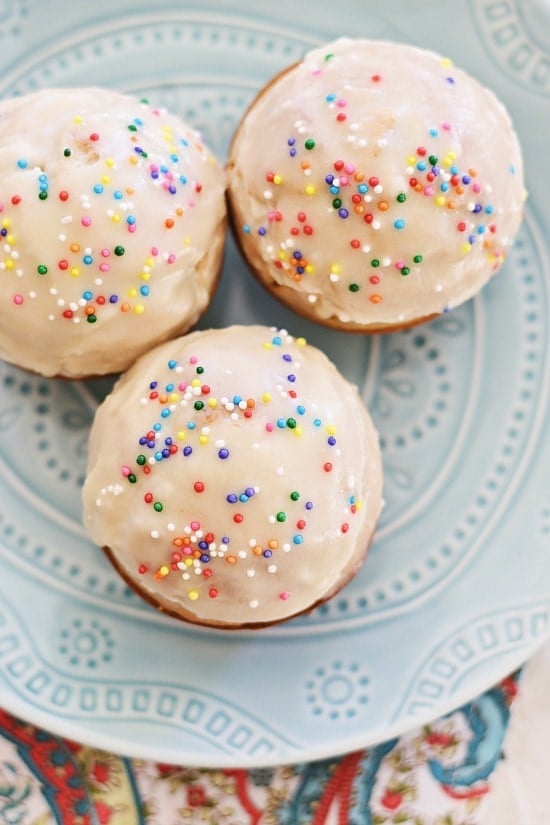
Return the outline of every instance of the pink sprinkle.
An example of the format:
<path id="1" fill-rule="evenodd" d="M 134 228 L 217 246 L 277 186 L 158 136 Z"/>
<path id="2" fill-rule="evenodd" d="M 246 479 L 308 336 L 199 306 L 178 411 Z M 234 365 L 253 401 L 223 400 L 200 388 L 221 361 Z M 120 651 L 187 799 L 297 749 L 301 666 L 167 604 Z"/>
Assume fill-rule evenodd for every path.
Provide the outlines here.
<path id="1" fill-rule="evenodd" d="M 195 356 L 191 356 L 189 360 L 190 363 L 192 364 L 196 364 L 198 360 L 199 359 Z"/>
<path id="2" fill-rule="evenodd" d="M 130 471 L 131 472 L 129 467 L 125 465 L 123 465 L 121 469 L 122 474 L 124 477 L 128 477 L 130 475 Z"/>
<path id="3" fill-rule="evenodd" d="M 274 426 L 271 422 L 267 422 L 265 426 L 266 431 L 271 432 L 274 430 Z"/>
<path id="4" fill-rule="evenodd" d="M 83 216 L 81 220 L 81 224 L 86 227 L 89 227 L 91 224 L 92 223 L 91 218 L 90 216 Z"/>
<path id="5" fill-rule="evenodd" d="M 319 76 L 321 73 L 321 69 L 316 69 L 312 71 L 312 74 L 315 76 Z"/>
<path id="6" fill-rule="evenodd" d="M 345 186 L 349 184 L 349 179 L 347 175 L 341 175 L 339 181 L 340 179 L 340 184 L 341 186 Z"/>
<path id="7" fill-rule="evenodd" d="M 110 255 L 110 250 L 106 248 L 103 248 L 101 251 L 101 255 L 104 257 L 109 257 Z"/>
<path id="8" fill-rule="evenodd" d="M 168 255 L 167 259 L 167 263 L 170 264 L 174 263 L 176 261 L 176 257 L 174 253 L 172 253 Z"/>
<path id="9" fill-rule="evenodd" d="M 155 246 L 154 245 L 151 249 L 151 253 L 153 256 L 157 256 L 159 253 L 159 249 Z"/>
<path id="10" fill-rule="evenodd" d="M 288 591 L 284 591 L 280 593 L 279 598 L 282 600 L 288 600 L 290 597 L 290 592 Z"/>
<path id="11" fill-rule="evenodd" d="M 135 232 L 137 228 L 136 224 L 127 224 L 128 232 L 133 233 Z"/>
<path id="12" fill-rule="evenodd" d="M 14 304 L 19 305 L 23 304 L 24 299 L 22 298 L 24 297 L 19 294 L 16 294 L 13 299 Z"/>
<path id="13" fill-rule="evenodd" d="M 105 263 L 101 263 L 99 266 L 99 269 L 101 272 L 105 272 L 109 271 L 110 267 L 109 264 Z"/>
<path id="14" fill-rule="evenodd" d="M 344 107 L 347 105 L 347 101 L 344 99 L 338 99 L 337 104 L 338 107 Z"/>
<path id="15" fill-rule="evenodd" d="M 425 196 L 429 196 L 433 195 L 434 192 L 433 187 L 429 186 L 426 186 L 423 191 Z"/>
<path id="16" fill-rule="evenodd" d="M 476 193 L 482 192 L 481 191 L 481 185 L 478 183 L 474 183 L 472 187 L 473 191 Z"/>
<path id="17" fill-rule="evenodd" d="M 355 168 L 356 168 L 354 164 L 346 164 L 344 168 L 344 171 L 348 174 L 352 174 L 355 172 Z"/>
<path id="18" fill-rule="evenodd" d="M 442 128 L 446 131 L 450 131 L 452 127 L 450 122 L 443 122 L 442 124 Z"/>
<path id="19" fill-rule="evenodd" d="M 182 382 L 178 385 L 178 389 L 181 391 L 183 391 L 187 388 L 187 384 L 186 382 Z"/>
<path id="20" fill-rule="evenodd" d="M 399 260 L 395 262 L 395 266 L 397 269 L 401 269 L 405 266 L 405 262 L 403 260 Z"/>
<path id="21" fill-rule="evenodd" d="M 194 531 L 195 531 L 200 529 L 200 523 L 196 521 L 192 521 L 190 524 L 191 529 Z"/>

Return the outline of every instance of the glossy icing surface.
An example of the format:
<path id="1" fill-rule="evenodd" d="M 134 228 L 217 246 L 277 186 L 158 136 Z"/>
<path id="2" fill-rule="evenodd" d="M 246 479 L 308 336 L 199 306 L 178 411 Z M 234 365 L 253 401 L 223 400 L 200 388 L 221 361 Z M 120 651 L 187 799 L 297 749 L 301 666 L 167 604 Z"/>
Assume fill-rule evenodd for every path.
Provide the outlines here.
<path id="1" fill-rule="evenodd" d="M 493 93 L 436 53 L 389 42 L 340 39 L 309 52 L 301 63 L 278 76 L 258 97 L 244 117 L 234 139 L 229 164 L 229 193 L 239 241 L 253 269 L 267 286 L 285 287 L 277 293 L 297 310 L 319 321 L 358 327 L 397 326 L 449 310 L 473 296 L 501 267 L 521 221 L 524 199 L 522 155 L 509 115 Z"/>
<path id="2" fill-rule="evenodd" d="M 250 625 L 275 622 L 303 611 L 337 591 L 361 566 L 381 508 L 382 471 L 377 434 L 359 394 L 320 350 L 285 332 L 261 326 L 234 326 L 226 329 L 197 332 L 163 345 L 145 356 L 122 378 L 97 412 L 90 439 L 88 475 L 84 489 L 84 523 L 97 545 L 109 547 L 124 577 L 167 610 L 199 623 Z"/>
<path id="3" fill-rule="evenodd" d="M 0 357 L 43 374 L 74 377 L 122 371 L 148 347 L 190 327 L 205 309 L 216 284 L 225 236 L 224 172 L 196 132 L 165 111 L 112 90 L 93 88 L 44 90 L 0 102 Z"/>

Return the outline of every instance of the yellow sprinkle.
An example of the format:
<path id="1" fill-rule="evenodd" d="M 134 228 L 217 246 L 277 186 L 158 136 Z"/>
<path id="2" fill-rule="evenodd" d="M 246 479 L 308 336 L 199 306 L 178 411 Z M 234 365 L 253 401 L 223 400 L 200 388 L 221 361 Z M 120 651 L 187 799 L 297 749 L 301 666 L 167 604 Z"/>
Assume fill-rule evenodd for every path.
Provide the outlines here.
<path id="1" fill-rule="evenodd" d="M 7 228 L 11 227 L 11 222 L 9 218 L 4 218 L 2 221 L 2 226 L 3 228 Z"/>
<path id="2" fill-rule="evenodd" d="M 305 193 L 308 195 L 313 195 L 316 193 L 316 189 L 314 185 L 309 184 L 309 185 L 305 187 Z"/>
<path id="3" fill-rule="evenodd" d="M 83 122 L 83 118 L 79 115 L 77 115 L 73 118 L 73 122 L 77 124 L 79 124 Z"/>
<path id="4" fill-rule="evenodd" d="M 293 431 L 295 436 L 301 436 L 303 433 L 303 431 L 301 427 L 297 426 L 298 427 L 295 427 Z"/>
<path id="5" fill-rule="evenodd" d="M 150 273 L 148 272 L 143 271 L 140 276 L 141 280 L 146 281 L 150 280 Z"/>
<path id="6" fill-rule="evenodd" d="M 72 276 L 74 277 L 78 277 L 80 275 L 80 271 L 78 267 L 72 267 L 70 271 Z"/>
<path id="7" fill-rule="evenodd" d="M 145 266 L 152 267 L 153 267 L 155 262 L 153 257 L 148 257 L 145 262 Z"/>
<path id="8" fill-rule="evenodd" d="M 310 264 L 307 264 L 305 268 L 305 272 L 308 274 L 311 274 L 314 270 L 314 266 Z"/>
<path id="9" fill-rule="evenodd" d="M 186 432 L 184 431 L 178 431 L 177 434 L 177 439 L 180 441 L 182 441 L 186 439 Z"/>
<path id="10" fill-rule="evenodd" d="M 190 591 L 189 591 L 188 595 L 190 599 L 190 600 L 194 601 L 198 599 L 199 598 L 199 594 L 198 591 L 194 590 Z"/>
<path id="11" fill-rule="evenodd" d="M 281 250 L 279 253 L 279 256 L 280 260 L 286 260 L 287 256 L 285 252 Z"/>
<path id="12" fill-rule="evenodd" d="M 115 160 L 112 158 L 106 158 L 105 163 L 106 166 L 110 168 L 113 168 L 115 165 Z"/>
<path id="13" fill-rule="evenodd" d="M 448 168 L 448 167 L 452 165 L 453 161 L 448 155 L 442 159 L 442 165 Z"/>
<path id="14" fill-rule="evenodd" d="M 333 435 L 336 433 L 336 429 L 335 425 L 328 425 L 326 428 L 326 430 L 327 434 L 332 435 Z"/>
<path id="15" fill-rule="evenodd" d="M 467 243 L 464 243 L 461 247 L 461 252 L 464 254 L 466 254 L 470 252 L 472 247 L 471 244 Z"/>
<path id="16" fill-rule="evenodd" d="M 201 382 L 200 379 L 196 378 L 191 381 L 191 386 L 194 388 L 199 387 L 201 386 Z"/>
<path id="17" fill-rule="evenodd" d="M 169 399 L 170 403 L 174 403 L 178 401 L 179 399 L 179 395 L 176 393 L 172 393 L 171 395 L 170 393 Z"/>
<path id="18" fill-rule="evenodd" d="M 203 445 L 207 444 L 208 442 L 208 436 L 204 435 L 200 435 L 202 436 L 199 436 L 199 443 Z"/>
<path id="19" fill-rule="evenodd" d="M 136 297 L 138 293 L 136 288 L 130 288 L 128 292 L 128 296 L 132 298 Z"/>
<path id="20" fill-rule="evenodd" d="M 186 567 L 190 567 L 193 565 L 193 561 L 191 558 L 187 557 L 184 561 L 184 563 Z"/>
<path id="21" fill-rule="evenodd" d="M 300 337 L 296 338 L 296 344 L 297 346 L 302 347 L 307 345 L 307 340 L 303 337 Z"/>
<path id="22" fill-rule="evenodd" d="M 7 244 L 12 245 L 13 245 L 15 241 L 15 237 L 11 234 L 8 234 L 5 239 Z"/>
<path id="23" fill-rule="evenodd" d="M 263 348 L 268 350 L 272 348 L 272 346 L 271 342 L 264 342 L 263 344 Z"/>
<path id="24" fill-rule="evenodd" d="M 109 184 L 111 181 L 111 179 L 109 175 L 103 175 L 101 178 L 101 183 L 104 184 Z"/>
<path id="25" fill-rule="evenodd" d="M 143 304 L 139 304 L 134 307 L 134 313 L 140 315 L 144 313 L 145 309 L 144 305 Z"/>
<path id="26" fill-rule="evenodd" d="M 411 166 L 416 165 L 417 161 L 417 159 L 416 157 L 411 155 L 407 159 L 407 165 Z"/>
<path id="27" fill-rule="evenodd" d="M 444 196 L 443 195 L 439 195 L 435 197 L 435 202 L 438 206 L 442 206 L 445 204 L 446 200 Z"/>
<path id="28" fill-rule="evenodd" d="M 273 179 L 273 183 L 278 185 L 282 183 L 282 176 L 278 175 L 274 175 Z"/>
<path id="29" fill-rule="evenodd" d="M 191 243 L 191 239 L 189 237 L 185 237 L 184 239 L 184 243 L 187 245 L 190 245 Z"/>
<path id="30" fill-rule="evenodd" d="M 341 264 L 335 263 L 333 264 L 332 264 L 330 268 L 330 272 L 333 274 L 340 274 L 342 270 Z"/>
<path id="31" fill-rule="evenodd" d="M 169 573 L 169 569 L 168 567 L 164 565 L 165 566 L 160 567 L 158 571 L 158 576 L 162 577 L 166 577 Z"/>
<path id="32" fill-rule="evenodd" d="M 216 407 L 218 402 L 217 401 L 215 398 L 209 398 L 208 401 L 208 406 L 213 409 Z"/>
<path id="33" fill-rule="evenodd" d="M 138 161 L 138 158 L 135 156 L 130 156 L 128 159 L 131 164 L 133 165 L 137 165 Z"/>
<path id="34" fill-rule="evenodd" d="M 112 217 L 112 221 L 116 223 L 119 223 L 121 219 L 119 214 L 118 213 L 114 213 Z"/>
<path id="35" fill-rule="evenodd" d="M 267 392 L 265 392 L 262 396 L 262 400 L 264 403 L 268 403 L 272 400 L 272 396 L 271 393 Z"/>
<path id="36" fill-rule="evenodd" d="M 444 67 L 448 67 L 453 65 L 453 63 L 451 59 L 447 57 L 441 60 L 441 65 Z"/>
<path id="37" fill-rule="evenodd" d="M 5 265 L 6 269 L 13 269 L 15 265 L 13 260 L 12 259 L 8 259 L 5 261 Z"/>
<path id="38" fill-rule="evenodd" d="M 456 158 L 456 152 L 455 152 L 451 150 L 447 153 L 447 158 L 448 156 L 451 160 L 455 160 Z"/>

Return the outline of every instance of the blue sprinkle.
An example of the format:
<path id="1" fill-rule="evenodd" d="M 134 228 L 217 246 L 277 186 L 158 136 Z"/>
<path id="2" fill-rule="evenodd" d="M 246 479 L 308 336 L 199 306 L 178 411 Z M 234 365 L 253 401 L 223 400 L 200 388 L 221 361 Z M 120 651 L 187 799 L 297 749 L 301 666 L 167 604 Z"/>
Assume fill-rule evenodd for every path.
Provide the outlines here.
<path id="1" fill-rule="evenodd" d="M 242 229 L 245 234 L 250 234 L 250 227 L 248 224 L 244 224 L 246 225 L 243 225 Z"/>
<path id="2" fill-rule="evenodd" d="M 100 184 L 95 184 L 93 188 L 93 191 L 98 194 L 102 193 L 104 190 L 103 186 Z"/>
<path id="3" fill-rule="evenodd" d="M 21 159 L 17 161 L 17 166 L 22 169 L 28 168 L 27 167 L 28 164 L 26 160 L 22 159 Z"/>
<path id="4" fill-rule="evenodd" d="M 188 457 L 192 452 L 192 447 L 190 446 L 185 446 L 182 451 L 184 456 Z"/>
<path id="5" fill-rule="evenodd" d="M 140 291 L 141 295 L 145 296 L 145 297 L 149 295 L 150 294 L 150 290 L 149 286 L 145 285 L 143 285 L 140 287 Z"/>
<path id="6" fill-rule="evenodd" d="M 293 537 L 293 543 L 297 545 L 302 544 L 303 542 L 303 536 L 300 534 L 298 534 Z"/>
<path id="7" fill-rule="evenodd" d="M 168 361 L 168 366 L 170 370 L 174 369 L 177 365 L 177 361 L 172 359 Z"/>
<path id="8" fill-rule="evenodd" d="M 297 413 L 300 415 L 304 415 L 306 411 L 306 408 L 302 405 L 298 405 L 296 409 Z"/>
<path id="9" fill-rule="evenodd" d="M 93 293 L 90 291 L 84 291 L 82 295 L 83 298 L 88 301 L 92 299 L 93 297 Z"/>
<path id="10" fill-rule="evenodd" d="M 129 215 L 126 219 L 127 224 L 131 225 L 135 224 L 136 220 L 135 216 L 133 215 Z"/>
<path id="11" fill-rule="evenodd" d="M 329 445 L 332 446 L 333 446 L 336 444 L 336 440 L 334 436 L 330 436 L 327 440 Z"/>
<path id="12" fill-rule="evenodd" d="M 218 453 L 218 457 L 223 460 L 223 459 L 227 459 L 229 456 L 229 451 L 225 448 L 221 448 Z"/>
<path id="13" fill-rule="evenodd" d="M 154 454 L 154 457 L 156 461 L 161 461 L 163 457 L 162 452 L 159 451 Z"/>
<path id="14" fill-rule="evenodd" d="M 282 418 L 279 418 L 277 421 L 277 427 L 281 429 L 287 428 L 286 427 L 286 419 Z"/>
<path id="15" fill-rule="evenodd" d="M 275 336 L 272 338 L 272 342 L 273 344 L 278 346 L 282 344 L 282 340 L 280 336 Z"/>
<path id="16" fill-rule="evenodd" d="M 247 502 L 249 498 L 246 494 L 247 493 L 243 493 L 239 495 L 239 501 L 243 503 L 245 503 Z"/>
<path id="17" fill-rule="evenodd" d="M 293 383 L 296 381 L 296 377 L 294 374 L 290 374 L 287 376 L 287 380 L 292 383 Z"/>
<path id="18" fill-rule="evenodd" d="M 313 424 L 316 427 L 320 427 L 322 423 L 320 419 L 314 419 Z"/>
<path id="19" fill-rule="evenodd" d="M 357 187 L 359 193 L 364 194 L 368 192 L 368 187 L 367 185 L 362 183 Z"/>
<path id="20" fill-rule="evenodd" d="M 245 492 L 248 497 L 249 498 L 253 497 L 255 493 L 255 492 L 254 488 L 250 488 L 250 487 L 245 489 Z"/>
<path id="21" fill-rule="evenodd" d="M 187 428 L 190 430 L 194 430 L 196 426 L 195 422 L 191 421 L 189 421 L 187 425 Z"/>
<path id="22" fill-rule="evenodd" d="M 399 230 L 404 228 L 405 226 L 405 221 L 402 219 L 397 219 L 394 223 L 394 227 Z"/>
<path id="23" fill-rule="evenodd" d="M 161 411 L 161 417 L 166 418 L 170 416 L 171 415 L 171 411 L 169 409 L 165 408 Z"/>
<path id="24" fill-rule="evenodd" d="M 159 423 L 155 423 L 152 428 L 155 432 L 159 432 L 161 429 L 161 424 Z"/>
<path id="25" fill-rule="evenodd" d="M 262 236 L 263 236 L 266 234 L 266 230 L 265 227 L 260 227 L 258 230 L 258 234 Z"/>
<path id="26" fill-rule="evenodd" d="M 290 354 L 286 353 L 281 357 L 287 362 L 291 362 L 292 361 L 292 357 Z"/>
<path id="27" fill-rule="evenodd" d="M 118 200 L 120 200 L 123 198 L 123 194 L 120 190 L 116 190 L 113 194 L 113 197 Z"/>
<path id="28" fill-rule="evenodd" d="M 85 255 L 83 258 L 83 262 L 88 265 L 94 262 L 92 256 L 88 255 Z"/>
<path id="29" fill-rule="evenodd" d="M 238 501 L 238 497 L 235 494 L 231 493 L 226 496 L 227 503 L 232 503 L 232 504 L 237 502 Z"/>
<path id="30" fill-rule="evenodd" d="M 307 510 L 311 510 L 313 508 L 313 504 L 311 501 L 307 501 L 305 505 L 305 506 Z"/>
<path id="31" fill-rule="evenodd" d="M 423 171 L 427 168 L 427 164 L 423 161 L 419 161 L 416 165 L 416 167 L 419 171 Z"/>

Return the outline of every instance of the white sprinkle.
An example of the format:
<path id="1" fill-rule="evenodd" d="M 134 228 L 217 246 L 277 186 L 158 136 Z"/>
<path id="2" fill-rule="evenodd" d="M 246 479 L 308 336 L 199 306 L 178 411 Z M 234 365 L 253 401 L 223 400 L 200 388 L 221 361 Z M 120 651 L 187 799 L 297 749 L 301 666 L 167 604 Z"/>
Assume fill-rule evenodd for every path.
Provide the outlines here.
<path id="1" fill-rule="evenodd" d="M 311 295 L 308 295 L 308 302 L 313 304 L 313 303 L 317 302 L 318 298 L 318 296 L 313 294 L 309 294 Z"/>
<path id="2" fill-rule="evenodd" d="M 268 573 L 275 573 L 277 570 L 277 566 L 274 564 L 270 564 L 267 569 Z"/>
<path id="3" fill-rule="evenodd" d="M 257 608 L 259 603 L 258 600 L 253 600 L 249 602 L 249 607 L 252 608 Z"/>
<path id="4" fill-rule="evenodd" d="M 150 534 L 152 539 L 158 539 L 159 537 L 159 532 L 156 530 L 152 530 Z"/>
<path id="5" fill-rule="evenodd" d="M 252 569 L 248 569 L 246 573 L 249 578 L 251 578 L 255 576 L 255 570 L 251 568 Z"/>
<path id="6" fill-rule="evenodd" d="M 67 215 L 63 217 L 62 217 L 60 221 L 63 224 L 71 224 L 73 219 L 71 215 Z"/>
<path id="7" fill-rule="evenodd" d="M 173 523 L 169 523 L 166 525 L 166 529 L 171 532 L 175 531 L 175 526 Z"/>

